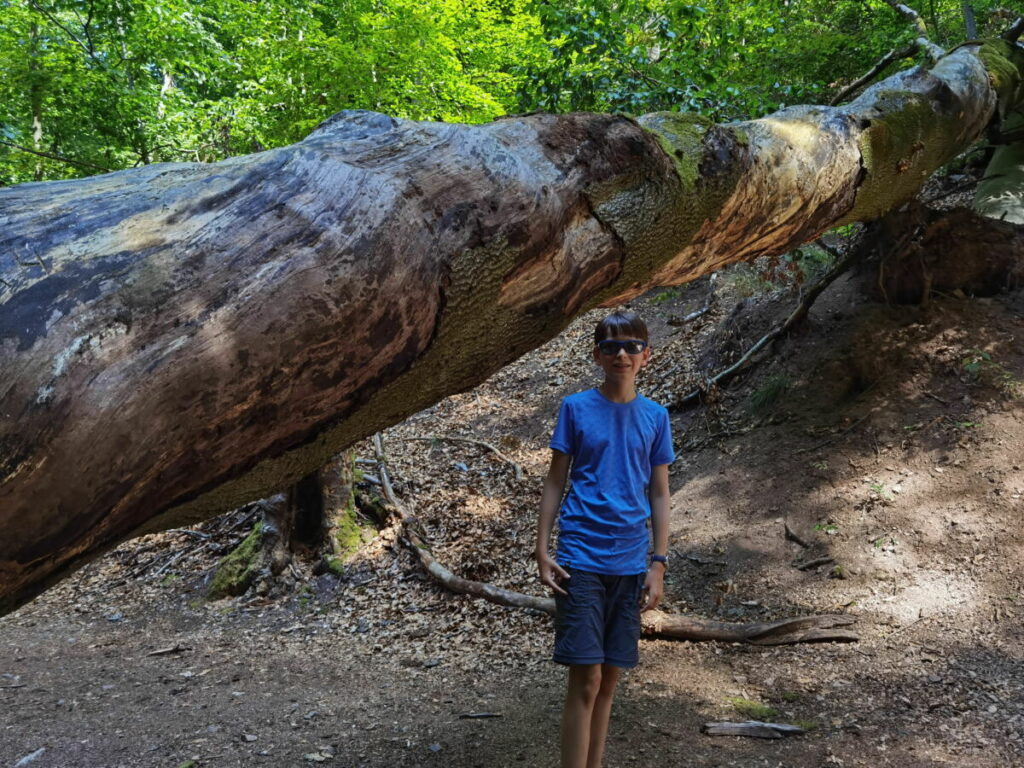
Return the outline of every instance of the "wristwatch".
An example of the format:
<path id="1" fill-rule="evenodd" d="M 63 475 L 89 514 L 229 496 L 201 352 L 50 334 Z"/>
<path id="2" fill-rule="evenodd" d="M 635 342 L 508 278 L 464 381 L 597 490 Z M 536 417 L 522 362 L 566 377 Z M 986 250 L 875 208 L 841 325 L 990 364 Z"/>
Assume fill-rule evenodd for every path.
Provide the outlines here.
<path id="1" fill-rule="evenodd" d="M 650 556 L 651 563 L 658 562 L 662 563 L 667 571 L 667 556 L 654 554 Z"/>

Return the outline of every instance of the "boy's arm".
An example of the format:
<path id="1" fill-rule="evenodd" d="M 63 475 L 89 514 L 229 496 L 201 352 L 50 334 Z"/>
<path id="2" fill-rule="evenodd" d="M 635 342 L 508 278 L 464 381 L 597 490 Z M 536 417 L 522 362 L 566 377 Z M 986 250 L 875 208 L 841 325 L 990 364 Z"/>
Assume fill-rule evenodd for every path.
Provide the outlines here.
<path id="1" fill-rule="evenodd" d="M 558 583 L 569 578 L 569 574 L 556 563 L 549 553 L 550 539 L 555 520 L 562 497 L 571 461 L 571 456 L 556 450 L 552 450 L 552 457 L 548 473 L 544 481 L 537 530 L 536 549 L 535 553 L 541 582 L 556 591 L 565 594 L 565 590 Z"/>
<path id="2" fill-rule="evenodd" d="M 667 556 L 668 546 L 670 498 L 668 464 L 653 466 L 648 492 L 651 509 L 651 524 L 654 542 L 654 555 Z M 660 562 L 651 562 L 645 581 L 642 610 L 647 611 L 656 608 L 664 593 L 664 577 L 666 565 Z"/>

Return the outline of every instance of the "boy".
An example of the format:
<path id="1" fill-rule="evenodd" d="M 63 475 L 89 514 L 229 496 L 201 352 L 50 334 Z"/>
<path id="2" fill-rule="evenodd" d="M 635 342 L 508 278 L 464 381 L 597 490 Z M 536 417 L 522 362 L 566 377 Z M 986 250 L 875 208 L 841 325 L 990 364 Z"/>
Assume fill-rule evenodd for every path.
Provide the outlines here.
<path id="1" fill-rule="evenodd" d="M 569 667 L 567 689 L 561 724 L 561 764 L 563 768 L 600 768 L 613 696 L 621 669 L 637 665 L 641 610 L 654 609 L 662 597 L 668 538 L 669 495 L 668 466 L 674 459 L 667 409 L 635 393 L 635 377 L 650 357 L 646 324 L 633 312 L 615 312 L 597 323 L 593 356 L 605 374 L 602 386 L 564 398 L 551 442 L 552 460 L 543 488 L 537 533 L 536 556 L 541 581 L 554 591 L 557 609 L 554 660 Z M 571 464 L 571 487 L 560 510 L 557 558 L 549 554 L 550 536 Z M 650 516 L 654 542 L 651 568 L 647 568 L 648 535 L 646 523 Z"/>

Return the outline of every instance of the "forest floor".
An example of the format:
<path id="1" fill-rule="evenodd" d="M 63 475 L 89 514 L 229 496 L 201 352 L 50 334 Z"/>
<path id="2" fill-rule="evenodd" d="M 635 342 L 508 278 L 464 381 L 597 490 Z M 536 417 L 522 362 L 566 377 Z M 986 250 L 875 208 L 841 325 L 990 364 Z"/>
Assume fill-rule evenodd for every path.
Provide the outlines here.
<path id="1" fill-rule="evenodd" d="M 838 280 L 818 301 L 805 324 L 709 405 L 672 413 L 679 458 L 671 469 L 673 499 L 666 609 L 727 621 L 760 621 L 803 614 L 842 613 L 855 617 L 859 643 L 782 646 L 643 640 L 641 666 L 623 677 L 615 707 L 605 765 L 846 767 L 1024 766 L 1024 529 L 1024 410 L 1024 291 L 987 299 L 943 297 L 924 308 L 870 304 L 849 277 Z M 340 579 L 329 573 L 296 584 L 287 598 L 253 596 L 208 603 L 203 596 L 218 558 L 252 525 L 240 511 L 190 531 L 167 532 L 126 543 L 0 622 L 0 766 L 309 766 L 555 766 L 564 671 L 549 661 L 549 618 L 446 593 L 425 577 L 391 531 L 369 536 Z M 548 457 L 547 444 L 560 397 L 598 383 L 588 341 L 597 312 L 579 318 L 565 333 L 469 392 L 454 396 L 384 433 L 388 462 L 403 501 L 423 522 L 440 560 L 460 575 L 540 595 L 531 557 L 536 509 Z M 786 314 L 796 301 L 793 290 L 770 291 L 736 303 L 758 278 L 746 268 L 723 274 L 713 313 L 683 326 L 668 323 L 703 303 L 708 281 L 647 296 L 633 305 L 650 319 L 654 354 L 639 389 L 665 404 L 684 394 L 696 366 L 720 368 Z M 775 741 L 702 735 L 704 722 L 747 719 L 803 724 L 809 732 Z M 520 481 L 510 464 L 479 445 L 445 439 L 454 435 L 487 441 L 523 467 Z M 794 566 L 826 555 L 833 561 L 806 571 Z M 786 538 L 786 524 L 810 547 Z"/>

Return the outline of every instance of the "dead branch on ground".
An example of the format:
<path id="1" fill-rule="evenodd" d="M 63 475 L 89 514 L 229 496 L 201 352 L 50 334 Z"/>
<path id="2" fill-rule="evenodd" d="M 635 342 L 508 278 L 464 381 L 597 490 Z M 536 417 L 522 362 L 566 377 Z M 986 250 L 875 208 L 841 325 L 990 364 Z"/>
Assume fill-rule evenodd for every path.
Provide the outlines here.
<path id="1" fill-rule="evenodd" d="M 747 721 L 743 722 L 713 722 L 705 723 L 701 728 L 702 733 L 713 736 L 719 735 L 742 736 L 767 739 L 779 739 L 786 735 L 801 734 L 807 731 L 802 727 L 788 724 L 774 723 L 769 723 L 758 721 Z"/>
<path id="2" fill-rule="evenodd" d="M 813 642 L 856 642 L 860 638 L 853 632 L 835 628 L 854 624 L 853 617 L 834 615 L 798 617 L 769 623 L 735 624 L 692 617 L 674 616 L 658 611 L 649 611 L 642 614 L 643 630 L 646 635 L 668 639 L 703 641 L 745 642 L 758 645 L 774 645 Z M 481 598 L 500 605 L 533 610 L 555 616 L 555 604 L 553 598 L 542 598 L 500 588 L 488 583 L 464 579 L 454 574 L 435 558 L 428 538 L 419 521 L 407 511 L 395 494 L 387 469 L 387 461 L 381 437 L 378 432 L 372 439 L 380 471 L 381 486 L 387 502 L 397 519 L 401 538 L 417 557 L 424 570 L 436 581 L 450 591 Z"/>
<path id="3" fill-rule="evenodd" d="M 666 323 L 671 326 L 681 326 L 687 324 L 709 312 L 711 310 L 715 296 L 715 291 L 717 276 L 717 272 L 710 275 L 709 282 L 709 286 L 705 301 L 702 307 L 680 318 L 676 317 L 670 317 Z"/>

